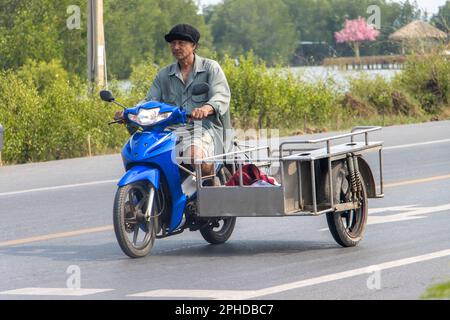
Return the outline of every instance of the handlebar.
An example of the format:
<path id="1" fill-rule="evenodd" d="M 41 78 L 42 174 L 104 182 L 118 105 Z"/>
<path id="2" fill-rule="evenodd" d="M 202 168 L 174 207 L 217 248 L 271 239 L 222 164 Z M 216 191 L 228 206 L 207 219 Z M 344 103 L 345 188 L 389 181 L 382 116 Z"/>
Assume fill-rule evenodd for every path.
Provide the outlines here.
<path id="1" fill-rule="evenodd" d="M 121 118 L 123 119 L 116 120 L 108 123 L 108 125 L 121 124 L 126 124 L 126 122 L 127 122 L 125 118 Z M 189 125 L 193 125 L 193 121 L 196 119 L 193 119 L 191 114 L 186 114 L 187 121 L 186 124 Z"/>
<path id="2" fill-rule="evenodd" d="M 109 122 L 108 125 L 120 124 L 124 124 L 126 122 L 123 120 L 115 120 L 117 121 Z"/>

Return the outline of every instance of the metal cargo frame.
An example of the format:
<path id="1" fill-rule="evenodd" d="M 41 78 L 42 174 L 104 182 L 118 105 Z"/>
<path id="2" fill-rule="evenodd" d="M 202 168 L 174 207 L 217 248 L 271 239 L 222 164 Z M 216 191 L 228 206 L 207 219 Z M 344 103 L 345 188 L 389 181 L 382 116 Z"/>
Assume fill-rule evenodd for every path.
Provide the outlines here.
<path id="1" fill-rule="evenodd" d="M 356 127 L 349 133 L 321 139 L 311 140 L 291 140 L 282 142 L 279 147 L 278 156 L 274 157 L 269 147 L 249 148 L 207 158 L 195 162 L 195 176 L 201 177 L 201 164 L 207 163 L 214 164 L 223 164 L 232 169 L 232 173 L 240 172 L 240 185 L 231 187 L 227 186 L 213 187 L 203 185 L 203 181 L 212 177 L 204 177 L 197 179 L 197 194 L 198 216 L 203 217 L 271 217 L 294 216 L 315 216 L 336 211 L 342 204 L 335 204 L 333 197 L 333 175 L 329 174 L 329 181 L 318 181 L 321 168 L 323 177 L 323 172 L 331 172 L 333 162 L 341 161 L 351 155 L 362 159 L 362 154 L 373 151 L 378 151 L 379 174 L 379 193 L 370 169 L 367 165 L 370 182 L 371 192 L 368 196 L 372 198 L 383 198 L 383 158 L 382 154 L 383 142 L 369 142 L 369 133 L 380 131 L 383 127 Z M 254 164 L 260 167 L 270 168 L 279 163 L 279 170 L 277 177 L 280 182 L 280 186 L 257 187 L 243 185 L 242 167 L 246 164 Z M 318 195 L 322 193 L 324 186 L 330 188 L 329 199 L 323 199 Z M 332 142 L 347 138 L 351 139 L 348 143 L 333 146 Z M 355 138 L 364 135 L 364 141 L 356 143 Z M 261 151 L 266 152 L 262 157 Z M 321 144 L 326 145 L 317 148 Z"/>

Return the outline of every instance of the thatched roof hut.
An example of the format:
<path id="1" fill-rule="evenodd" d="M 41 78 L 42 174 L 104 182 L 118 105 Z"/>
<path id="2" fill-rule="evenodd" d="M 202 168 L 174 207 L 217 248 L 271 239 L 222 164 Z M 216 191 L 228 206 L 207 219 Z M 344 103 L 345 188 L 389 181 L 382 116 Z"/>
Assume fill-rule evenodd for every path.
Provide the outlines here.
<path id="1" fill-rule="evenodd" d="M 434 27 L 428 23 L 420 20 L 416 20 L 405 26 L 401 28 L 394 33 L 389 36 L 389 40 L 399 41 L 418 40 L 431 39 L 444 40 L 448 37 L 446 33 Z"/>
<path id="2" fill-rule="evenodd" d="M 412 51 L 414 52 L 419 51 L 423 53 L 436 46 L 440 42 L 444 42 L 448 40 L 448 35 L 444 32 L 434 27 L 428 23 L 420 20 L 416 20 L 405 26 L 401 28 L 394 33 L 389 36 L 389 39 L 395 41 L 400 41 L 402 44 L 402 53 L 404 54 L 408 51 Z"/>

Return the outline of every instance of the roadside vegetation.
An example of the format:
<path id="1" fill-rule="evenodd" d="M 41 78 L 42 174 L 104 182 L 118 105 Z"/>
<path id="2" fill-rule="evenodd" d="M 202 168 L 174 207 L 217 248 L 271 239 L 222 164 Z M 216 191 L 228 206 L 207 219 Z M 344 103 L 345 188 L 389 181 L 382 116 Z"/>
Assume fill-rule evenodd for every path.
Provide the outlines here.
<path id="1" fill-rule="evenodd" d="M 449 300 L 450 298 L 450 281 L 443 283 L 434 285 L 427 289 L 427 291 L 423 294 L 421 298 L 429 300 L 434 299 L 432 300 L 440 299 Z"/>
<path id="2" fill-rule="evenodd" d="M 311 84 L 303 81 L 280 67 L 268 69 L 265 63 L 250 53 L 237 61 L 227 57 L 221 62 L 232 90 L 231 109 L 235 128 L 279 129 L 282 135 L 296 135 L 333 130 L 344 130 L 356 125 L 388 125 L 450 119 L 450 64 L 446 56 L 438 55 L 410 57 L 403 71 L 390 82 L 380 77 L 373 79 L 363 76 L 351 80 L 349 89 L 343 93 L 333 80 Z M 0 121 L 5 130 L 3 161 L 10 164 L 61 159 L 118 152 L 127 138 L 127 131 L 120 126 L 108 126 L 117 107 L 103 103 L 98 96 L 98 90 L 92 89 L 77 76 L 67 72 L 59 61 L 53 60 L 48 63 L 29 61 L 18 69 L 0 72 Z M 129 91 L 120 90 L 119 81 L 112 81 L 110 88 L 124 104 L 131 106 L 143 99 L 158 69 L 152 62 L 134 65 L 130 79 L 132 85 Z"/>
<path id="3" fill-rule="evenodd" d="M 346 129 L 356 125 L 387 125 L 449 119 L 450 63 L 447 55 L 410 56 L 403 71 L 392 80 L 362 76 L 352 79 L 345 91 L 335 79 L 312 83 L 287 70 L 286 66 L 318 64 L 331 55 L 342 57 L 354 55 L 347 45 L 336 44 L 334 33 L 342 28 L 345 20 L 365 16 L 369 5 L 377 4 L 383 12 L 380 40 L 361 48 L 362 56 L 398 54 L 399 46 L 386 40 L 389 34 L 415 19 L 428 19 L 434 25 L 447 33 L 450 22 L 450 0 L 431 18 L 410 0 L 400 3 L 381 0 L 250 0 L 246 1 L 228 0 L 200 11 L 193 0 L 107 0 L 105 4 L 105 30 L 108 72 L 110 80 L 109 87 L 120 101 L 131 106 L 142 100 L 159 68 L 173 61 L 162 34 L 179 22 L 194 24 L 202 33 L 199 55 L 219 60 L 228 78 L 232 93 L 231 109 L 234 127 L 242 129 L 278 128 L 283 136 Z M 120 126 L 107 126 L 117 107 L 103 103 L 98 97 L 98 89 L 89 87 L 86 81 L 86 1 L 78 0 L 43 1 L 5 0 L 0 2 L 0 123 L 4 128 L 4 147 L 1 160 L 9 164 L 54 160 L 118 152 L 127 138 L 128 132 Z M 67 9 L 72 5 L 79 6 L 81 17 L 79 28 L 69 29 Z M 131 90 L 123 90 L 123 79 L 131 83 Z M 301 45 L 319 39 L 321 44 Z"/>

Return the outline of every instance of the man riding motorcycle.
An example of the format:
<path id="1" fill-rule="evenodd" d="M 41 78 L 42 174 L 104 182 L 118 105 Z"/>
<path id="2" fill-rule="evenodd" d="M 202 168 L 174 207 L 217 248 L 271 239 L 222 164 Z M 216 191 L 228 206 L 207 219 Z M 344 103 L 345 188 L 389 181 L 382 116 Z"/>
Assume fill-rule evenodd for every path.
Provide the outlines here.
<path id="1" fill-rule="evenodd" d="M 216 61 L 204 58 L 196 54 L 200 38 L 200 33 L 195 27 L 185 24 L 179 24 L 172 28 L 170 32 L 165 36 L 165 40 L 170 44 L 172 54 L 177 61 L 161 70 L 156 77 L 144 101 L 157 101 L 185 107 L 187 112 L 196 123 L 196 128 L 201 128 L 201 133 L 195 132 L 184 146 L 179 155 L 183 155 L 192 161 L 224 153 L 230 150 L 232 141 L 232 131 L 229 108 L 231 93 L 226 77 L 221 67 Z M 211 88 L 208 93 L 198 96 L 192 96 L 192 89 L 194 85 L 207 82 Z M 202 176 L 214 176 L 214 164 L 202 164 Z M 123 119 L 123 113 L 118 113 L 114 119 L 118 120 Z M 217 181 L 212 181 L 213 185 L 217 185 Z"/>

